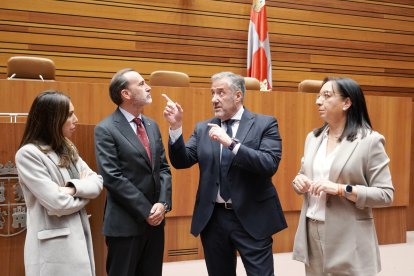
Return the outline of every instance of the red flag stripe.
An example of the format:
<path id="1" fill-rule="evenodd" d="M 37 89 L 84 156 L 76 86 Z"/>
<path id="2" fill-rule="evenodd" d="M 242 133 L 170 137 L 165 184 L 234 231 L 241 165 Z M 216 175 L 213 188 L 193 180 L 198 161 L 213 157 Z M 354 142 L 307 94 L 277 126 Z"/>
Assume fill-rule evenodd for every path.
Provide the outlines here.
<path id="1" fill-rule="evenodd" d="M 250 20 L 255 24 L 256 30 L 256 31 L 259 35 L 259 37 L 260 41 L 264 41 L 267 37 L 268 30 L 267 29 L 267 23 L 266 10 L 265 6 L 261 8 L 260 12 L 255 12 L 253 8 L 251 10 L 251 16 L 250 14 L 251 19 Z"/>
<path id="2" fill-rule="evenodd" d="M 251 11 L 251 18 L 249 26 L 249 32 L 247 70 L 247 76 L 255 78 L 259 80 L 261 88 L 259 89 L 262 91 L 269 91 L 272 87 L 272 80 L 271 61 L 269 41 L 267 26 L 266 11 L 265 0 L 253 0 L 253 3 Z"/>

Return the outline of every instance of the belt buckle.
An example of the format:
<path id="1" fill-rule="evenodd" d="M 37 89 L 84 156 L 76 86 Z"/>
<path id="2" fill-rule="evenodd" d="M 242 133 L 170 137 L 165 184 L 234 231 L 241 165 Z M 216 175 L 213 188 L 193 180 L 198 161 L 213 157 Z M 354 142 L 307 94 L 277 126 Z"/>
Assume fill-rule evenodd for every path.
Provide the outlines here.
<path id="1" fill-rule="evenodd" d="M 232 210 L 233 208 L 232 209 L 232 204 L 230 203 L 225 202 L 224 205 L 225 209 Z"/>

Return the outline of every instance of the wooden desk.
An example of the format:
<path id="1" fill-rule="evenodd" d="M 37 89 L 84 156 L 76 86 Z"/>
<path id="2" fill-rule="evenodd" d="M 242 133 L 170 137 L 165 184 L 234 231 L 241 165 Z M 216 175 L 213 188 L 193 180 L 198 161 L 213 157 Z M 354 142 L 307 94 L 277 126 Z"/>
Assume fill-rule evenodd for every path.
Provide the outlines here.
<path id="1" fill-rule="evenodd" d="M 281 92 L 263 93 L 250 91 L 246 93 L 245 106 L 251 111 L 274 116 L 278 119 L 283 143 L 283 152 L 282 161 L 274 179 L 289 226 L 289 228 L 274 236 L 274 252 L 291 251 L 298 220 L 302 199 L 294 193 L 290 185 L 299 168 L 306 134 L 314 128 L 322 124 L 315 106 L 315 95 L 303 93 Z M 412 105 L 410 98 L 375 96 L 367 96 L 368 109 L 374 128 L 385 136 L 387 152 L 391 160 L 391 170 L 394 185 L 396 189 L 393 207 L 375 210 L 377 232 L 380 244 L 406 242 L 406 220 L 409 190 L 411 147 Z M 75 107 L 75 112 L 79 119 L 80 126 L 73 139 L 80 151 L 81 155 L 91 167 L 95 168 L 95 160 L 93 146 L 93 127 L 116 108 L 109 98 L 108 86 L 104 84 L 56 82 L 22 81 L 0 80 L 0 112 L 28 112 L 35 95 L 47 89 L 56 89 L 70 96 Z M 173 211 L 167 215 L 165 261 L 198 259 L 203 257 L 200 240 L 189 235 L 191 218 L 198 182 L 198 167 L 185 170 L 173 170 Z M 162 114 L 165 102 L 160 93 L 167 93 L 174 101 L 178 101 L 184 108 L 184 138 L 188 138 L 192 132 L 196 122 L 212 117 L 211 96 L 210 89 L 191 88 L 152 87 L 153 103 L 145 108 L 145 114 L 157 120 L 163 136 L 164 145 L 167 145 L 168 133 L 168 125 L 163 118 Z M 98 275 L 104 275 L 106 249 L 101 231 L 104 194 L 97 199 L 91 202 L 88 208 L 92 214 L 91 220 L 97 269 Z M 10 137 L 0 144 L 0 163 L 13 159 L 15 150 L 20 140 L 22 124 L 13 127 L 8 124 L 1 124 L 1 137 Z M 0 259 L 7 260 L 12 264 L 21 263 L 23 259 L 21 238 L 0 238 Z M 20 250 L 21 254 L 7 255 L 11 247 L 15 250 Z M 12 128 L 16 128 L 15 134 L 10 135 Z M 19 239 L 13 246 L 11 240 Z M 10 264 L 10 271 L 14 271 L 14 266 Z M 14 148 L 5 146 L 14 143 Z"/>

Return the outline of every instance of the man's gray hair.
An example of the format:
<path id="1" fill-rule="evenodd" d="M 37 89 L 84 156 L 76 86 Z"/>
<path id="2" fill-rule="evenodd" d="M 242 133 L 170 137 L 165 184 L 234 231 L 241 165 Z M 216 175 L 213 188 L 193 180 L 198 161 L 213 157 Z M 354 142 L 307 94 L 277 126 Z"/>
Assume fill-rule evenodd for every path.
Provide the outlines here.
<path id="1" fill-rule="evenodd" d="M 215 74 L 211 77 L 211 81 L 214 82 L 218 80 L 225 79 L 227 79 L 227 82 L 232 92 L 241 91 L 242 93 L 242 98 L 244 98 L 245 94 L 245 84 L 244 77 L 238 75 L 231 72 L 221 72 L 216 74 Z"/>

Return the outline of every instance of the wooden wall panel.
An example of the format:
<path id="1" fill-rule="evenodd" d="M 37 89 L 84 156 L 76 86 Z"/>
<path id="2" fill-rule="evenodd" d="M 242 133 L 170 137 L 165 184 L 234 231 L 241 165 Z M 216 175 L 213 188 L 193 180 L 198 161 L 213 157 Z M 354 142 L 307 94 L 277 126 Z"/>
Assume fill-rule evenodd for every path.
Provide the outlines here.
<path id="1" fill-rule="evenodd" d="M 94 114 L 88 114 L 89 107 L 81 106 L 76 107 L 82 116 L 81 123 L 92 123 L 110 113 L 114 107 L 107 99 L 107 85 L 114 72 L 124 67 L 134 67 L 147 79 L 153 70 L 177 70 L 189 74 L 193 87 L 209 87 L 210 75 L 220 71 L 231 71 L 244 75 L 246 70 L 247 33 L 252 0 L 193 0 L 179 1 L 161 0 L 157 1 L 141 0 L 98 1 L 92 0 L 23 0 L 19 1 L 0 1 L 0 78 L 6 78 L 8 57 L 19 55 L 26 55 L 51 58 L 56 62 L 56 80 L 70 82 L 88 82 L 89 86 L 78 85 L 76 89 L 84 89 L 82 96 L 73 95 L 75 102 L 102 97 Z M 360 83 L 367 94 L 410 97 L 414 103 L 414 2 L 410 0 L 378 0 L 372 1 L 330 0 L 267 0 L 267 4 L 274 90 L 296 92 L 298 83 L 304 79 L 322 79 L 328 75 L 345 76 L 353 78 Z M 29 106 L 35 94 L 31 91 L 17 103 L 7 105 L 0 100 L 0 110 L 10 112 Z M 392 157 L 394 169 L 410 166 L 411 173 L 410 200 L 409 210 L 414 210 L 413 194 L 414 186 L 414 157 L 409 164 Z M 288 119 L 279 120 L 287 133 L 295 127 L 302 136 L 308 131 L 301 124 L 292 122 L 292 126 L 283 126 L 283 121 Z M 254 100 L 248 104 L 274 112 L 266 101 Z M 190 215 L 185 204 L 178 200 L 174 212 Z M 60 83 L 46 84 L 38 86 L 72 90 L 72 86 Z M 291 151 L 299 157 L 302 146 L 300 141 L 294 140 L 298 145 Z M 301 202 L 287 201 L 287 208 L 294 210 Z M 396 131 L 385 139 L 395 141 L 395 133 L 408 133 L 406 129 Z M 298 162 L 295 158 L 282 161 L 293 168 Z M 407 216 L 408 229 L 414 230 L 414 218 Z M 407 195 L 397 195 L 397 204 L 407 201 Z M 1 96 L 15 97 L 9 87 Z M 188 174 L 194 182 L 198 176 L 195 169 Z M 307 125 L 317 125 L 318 121 L 307 117 Z M 386 119 L 389 129 L 396 123 Z M 27 84 L 21 84 L 20 88 L 28 90 Z M 414 136 L 411 141 L 411 150 L 414 150 Z M 195 120 L 191 119 L 187 123 L 194 124 Z M 373 125 L 388 128 L 384 124 Z M 190 106 L 198 103 L 189 101 Z M 283 180 L 289 173 L 284 172 Z M 398 174 L 399 180 L 405 177 Z M 100 82 L 102 87 L 93 83 Z M 414 113 L 410 118 L 414 121 Z M 178 195 L 174 194 L 175 202 Z"/>
<path id="2" fill-rule="evenodd" d="M 291 252 L 298 221 L 302 198 L 293 192 L 290 183 L 299 168 L 305 136 L 313 128 L 321 125 L 315 104 L 315 94 L 282 92 L 274 93 L 264 93 L 249 91 L 246 96 L 245 105 L 249 110 L 275 116 L 278 120 L 283 143 L 283 151 L 282 162 L 273 180 L 277 188 L 289 227 L 274 236 L 273 252 Z M 393 207 L 375 210 L 376 226 L 380 244 L 405 242 L 409 213 L 409 187 L 411 149 L 412 103 L 410 98 L 375 96 L 367 96 L 368 107 L 374 127 L 386 137 L 386 148 L 391 161 L 391 171 L 396 191 Z M 93 127 L 101 120 L 112 112 L 115 107 L 110 101 L 107 90 L 109 84 L 97 83 L 25 81 L 20 80 L 0 80 L 0 112 L 27 112 L 35 96 L 40 92 L 47 89 L 57 89 L 69 95 L 75 107 L 75 111 L 81 123 L 74 135 L 73 140 L 85 160 L 92 168 L 96 169 L 93 145 Z M 198 169 L 195 165 L 192 169 L 176 170 L 172 167 L 173 181 L 173 211 L 168 214 L 166 228 L 165 261 L 177 261 L 203 258 L 202 246 L 199 239 L 190 235 L 191 216 L 198 184 Z M 145 108 L 145 114 L 153 118 L 158 122 L 163 138 L 164 145 L 167 145 L 168 133 L 168 125 L 163 118 L 162 112 L 166 101 L 161 97 L 161 93 L 166 93 L 174 100 L 180 102 L 184 109 L 184 135 L 187 139 L 191 134 L 196 123 L 212 116 L 211 95 L 209 89 L 189 88 L 153 87 L 152 91 L 153 103 Z M 87 206 L 88 212 L 92 213 L 91 222 L 95 252 L 97 275 L 105 275 L 106 246 L 101 232 L 105 193 L 104 192 Z M 13 272 L 22 270 L 23 234 L 16 239 L 4 238 L 0 237 L 0 248 L 8 262 L 11 273 L 4 275 L 19 275 Z M 13 154 L 22 134 L 22 124 L 18 124 L 21 132 L 11 135 L 10 129 L 1 124 L 0 131 L 3 137 L 7 137 L 6 143 L 0 144 L 0 160 L 13 158 Z M 393 127 L 398 120 L 398 128 Z M 393 225 L 391 231 L 388 225 Z M 9 156 L 2 156 L 8 152 Z"/>
<path id="3" fill-rule="evenodd" d="M 414 183 L 414 119 L 412 121 L 412 129 L 411 156 L 411 161 L 410 166 L 411 164 L 410 178 L 409 199 L 409 205 L 407 208 L 407 219 L 407 229 L 411 231 L 414 231 Z M 414 113 L 414 99 L 413 101 L 413 113 Z M 414 118 L 414 114 L 413 114 L 413 118 Z"/>
<path id="4" fill-rule="evenodd" d="M 75 111 L 78 116 L 79 124 L 95 124 L 114 111 L 115 106 L 109 98 L 108 84 L 100 83 L 87 83 L 65 82 L 44 82 L 40 81 L 4 80 L 0 80 L 0 96 L 2 99 L 0 102 L 0 108 L 1 112 L 10 113 L 27 113 L 35 97 L 44 90 L 54 89 L 60 91 L 70 96 L 72 101 L 75 105 Z"/>
<path id="5" fill-rule="evenodd" d="M 376 227 L 379 244 L 406 243 L 407 227 L 406 223 L 408 215 L 409 217 L 413 213 L 409 213 L 406 207 L 394 207 L 392 208 L 379 208 L 373 210 L 375 226 Z"/>
<path id="6" fill-rule="evenodd" d="M 91 230 L 93 241 L 94 255 L 96 264 L 96 275 L 106 275 L 105 266 L 107 250 L 104 237 L 102 234 L 102 224 L 104 211 L 106 190 L 104 189 L 102 193 L 96 198 L 90 201 L 86 208 L 87 211 L 90 216 L 89 220 L 90 222 Z M 96 163 L 94 151 L 94 136 L 93 134 L 95 125 L 78 125 L 71 139 L 76 146 L 82 159 L 89 165 L 92 170 L 96 171 Z"/>
<path id="7" fill-rule="evenodd" d="M 307 133 L 314 128 L 322 124 L 316 111 L 315 94 L 282 92 L 274 93 L 265 93 L 249 91 L 245 100 L 245 105 L 249 110 L 275 116 L 279 121 L 279 126 L 284 146 L 283 158 L 277 174 L 274 179 L 281 196 L 282 204 L 286 211 L 300 210 L 301 201 L 292 190 L 289 184 L 298 170 L 303 149 L 303 144 Z M 412 103 L 410 98 L 373 96 L 369 95 L 366 100 L 374 128 L 383 134 L 386 138 L 386 148 L 391 161 L 391 167 L 393 174 L 393 181 L 396 188 L 394 206 L 407 206 L 409 202 L 409 195 L 411 138 L 411 119 L 400 121 L 401 118 L 412 118 Z M 5 100 L 0 102 L 0 111 L 5 112 L 27 112 L 35 96 L 43 90 L 54 88 L 70 95 L 75 108 L 80 124 L 95 124 L 111 113 L 115 107 L 109 98 L 107 90 L 109 85 L 97 83 L 51 82 L 8 80 L 0 80 L 0 94 Z M 159 125 L 166 145 L 168 136 L 168 126 L 162 115 L 165 101 L 160 94 L 167 92 L 172 99 L 181 103 L 185 111 L 184 122 L 184 137 L 188 138 L 191 134 L 196 123 L 212 116 L 211 96 L 210 89 L 189 88 L 153 87 L 152 91 L 153 103 L 145 109 L 145 113 L 156 120 Z M 174 178 L 174 186 L 183 188 L 173 193 L 174 209 L 171 215 L 191 215 L 194 197 L 189 196 L 189 200 L 183 202 L 181 192 L 187 195 L 195 195 L 196 186 L 183 187 L 181 178 Z M 185 179 L 184 183 L 198 183 L 198 169 L 195 165 L 191 170 L 177 172 Z M 395 122 L 399 122 L 398 128 L 395 128 Z"/>
<path id="8" fill-rule="evenodd" d="M 20 230 L 22 229 L 15 229 L 9 224 L 12 224 L 12 209 L 11 205 L 14 191 L 10 184 L 16 182 L 15 180 L 11 181 L 6 179 L 0 179 L 0 187 L 5 189 L 2 193 L 3 198 L 0 202 L 0 224 L 2 224 L 0 228 L 0 249 L 1 271 L 1 275 L 24 275 L 23 255 L 23 251 L 25 239 L 25 230 L 21 233 L 17 234 L 13 234 L 16 230 Z M 14 128 L 15 124 L 1 123 L 0 126 L 0 135 L 1 139 L 0 148 L 0 168 L 10 161 L 14 163 L 14 155 L 19 146 L 21 136 L 24 130 L 22 127 Z M 2 178 L 4 177 L 11 176 L 15 177 L 15 175 L 1 175 Z M 13 274 L 8 274 L 9 271 L 13 271 Z"/>
<path id="9" fill-rule="evenodd" d="M 169 261 L 173 261 L 192 260 L 199 259 L 203 256 L 202 247 L 200 239 L 195 237 L 191 235 L 189 230 L 191 225 L 191 216 L 187 217 L 186 216 L 178 217 L 171 217 L 167 213 L 167 218 L 165 231 L 166 235 L 165 240 L 164 260 Z"/>
<path id="10" fill-rule="evenodd" d="M 5 76 L 7 58 L 16 55 L 44 56 L 55 60 L 57 67 L 57 79 L 65 81 L 107 82 L 115 71 L 125 67 L 135 67 L 146 79 L 153 70 L 182 70 L 191 76 L 192 86 L 208 87 L 210 75 L 224 69 L 245 75 L 246 69 L 247 33 L 252 0 L 228 0 L 224 1 L 206 0 L 172 1 L 125 0 L 115 1 L 73 0 L 69 1 L 43 0 L 23 0 L 21 1 L 1 1 L 0 7 L 0 77 Z M 327 75 L 345 75 L 353 78 L 370 91 L 404 92 L 413 89 L 414 55 L 414 2 L 407 0 L 391 1 L 284 0 L 280 1 L 267 1 L 267 9 L 273 69 L 273 87 L 280 91 L 296 91 L 297 84 L 304 79 L 320 79 Z"/>

